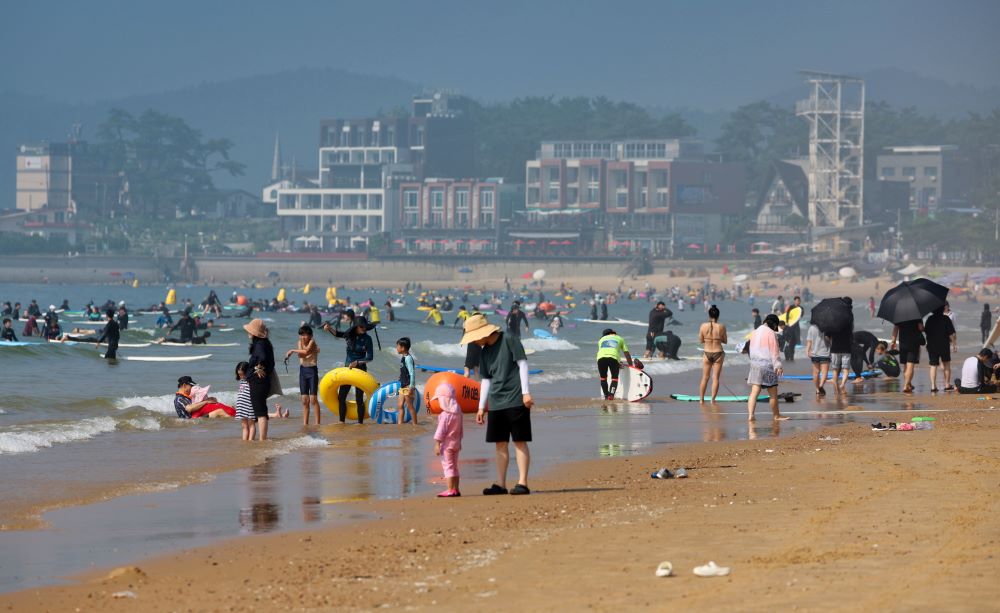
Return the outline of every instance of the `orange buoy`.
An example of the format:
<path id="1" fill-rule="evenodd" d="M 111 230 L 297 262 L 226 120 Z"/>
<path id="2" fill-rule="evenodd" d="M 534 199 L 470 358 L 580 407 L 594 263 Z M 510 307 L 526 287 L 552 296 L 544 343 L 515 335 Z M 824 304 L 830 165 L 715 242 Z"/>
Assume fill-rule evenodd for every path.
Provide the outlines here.
<path id="1" fill-rule="evenodd" d="M 246 296 L 244 295 L 238 295 L 236 300 L 237 304 L 241 306 L 245 306 L 247 304 L 248 300 Z"/>
<path id="2" fill-rule="evenodd" d="M 424 403 L 430 413 L 439 415 L 441 411 L 438 401 L 434 399 L 437 387 L 445 383 L 452 385 L 456 392 L 456 399 L 463 413 L 474 413 L 478 411 L 480 388 L 480 384 L 476 381 L 458 374 L 449 372 L 443 372 L 432 375 L 427 381 L 424 387 Z"/>

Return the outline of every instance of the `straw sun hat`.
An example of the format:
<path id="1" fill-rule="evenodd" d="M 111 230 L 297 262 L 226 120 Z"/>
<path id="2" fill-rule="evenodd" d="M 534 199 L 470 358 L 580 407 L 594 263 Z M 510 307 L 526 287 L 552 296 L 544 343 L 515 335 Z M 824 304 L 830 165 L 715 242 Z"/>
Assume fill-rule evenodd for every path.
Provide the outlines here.
<path id="1" fill-rule="evenodd" d="M 498 326 L 489 323 L 484 315 L 480 314 L 476 314 L 467 318 L 464 324 L 463 329 L 464 333 L 459 344 L 467 344 L 487 337 L 501 330 Z"/>
<path id="2" fill-rule="evenodd" d="M 254 319 L 250 322 L 244 325 L 243 328 L 250 334 L 255 337 L 262 338 L 267 338 L 268 334 L 268 330 L 262 319 Z"/>

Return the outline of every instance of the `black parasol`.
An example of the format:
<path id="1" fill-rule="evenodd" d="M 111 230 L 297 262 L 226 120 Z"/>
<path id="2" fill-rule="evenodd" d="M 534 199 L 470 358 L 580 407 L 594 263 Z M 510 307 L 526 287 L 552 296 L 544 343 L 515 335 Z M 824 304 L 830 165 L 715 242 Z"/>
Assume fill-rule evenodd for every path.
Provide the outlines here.
<path id="1" fill-rule="evenodd" d="M 810 321 L 820 329 L 826 336 L 852 330 L 854 320 L 852 306 L 839 297 L 823 299 L 812 308 Z"/>
<path id="2" fill-rule="evenodd" d="M 949 289 L 924 277 L 911 281 L 905 281 L 886 292 L 881 301 L 877 316 L 895 324 L 901 322 L 919 320 L 932 311 L 944 305 Z"/>

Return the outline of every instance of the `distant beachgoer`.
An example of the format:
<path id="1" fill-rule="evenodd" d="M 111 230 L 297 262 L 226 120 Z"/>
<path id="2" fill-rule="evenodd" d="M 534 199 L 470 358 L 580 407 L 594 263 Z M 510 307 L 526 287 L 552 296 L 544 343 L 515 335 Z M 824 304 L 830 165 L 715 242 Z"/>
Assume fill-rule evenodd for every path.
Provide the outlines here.
<path id="1" fill-rule="evenodd" d="M 530 453 L 528 444 L 532 439 L 530 411 L 534 404 L 528 385 L 528 365 L 525 353 L 519 338 L 501 331 L 500 327 L 490 324 L 483 315 L 473 315 L 465 323 L 461 344 L 476 343 L 482 348 L 480 371 L 482 378 L 478 411 L 476 417 L 477 424 L 487 423 L 486 442 L 495 444 L 497 482 L 482 491 L 484 495 L 507 494 L 506 475 L 509 462 L 509 442 L 513 439 L 518 470 L 518 483 L 509 493 L 515 495 L 526 495 L 531 493 L 527 483 L 530 465 Z"/>
<path id="2" fill-rule="evenodd" d="M 318 397 L 319 374 L 318 369 L 318 357 L 320 350 L 314 338 L 313 329 L 308 325 L 303 325 L 298 330 L 298 341 L 296 349 L 288 350 L 285 355 L 286 365 L 289 358 L 293 355 L 299 356 L 299 383 L 303 412 L 303 426 L 309 426 L 310 407 L 315 408 L 316 422 L 317 426 L 321 424 L 321 414 Z"/>
<path id="3" fill-rule="evenodd" d="M 811 324 L 807 332 L 806 341 L 806 352 L 812 364 L 813 381 L 817 396 L 822 396 L 826 394 L 824 387 L 828 377 L 831 359 L 830 337 L 823 333 L 815 324 Z"/>
<path id="4" fill-rule="evenodd" d="M 3 327 L 0 331 L 0 340 L 7 342 L 18 342 L 13 326 L 12 320 L 8 317 L 4 318 L 2 323 Z"/>
<path id="5" fill-rule="evenodd" d="M 117 351 L 120 339 L 120 330 L 118 322 L 115 319 L 115 311 L 110 309 L 106 312 L 107 318 L 107 322 L 97 342 L 99 348 L 103 342 L 107 341 L 108 346 L 108 350 L 105 355 L 105 359 L 112 360 L 117 358 Z"/>
<path id="6" fill-rule="evenodd" d="M 440 498 L 461 496 L 459 485 L 460 479 L 458 458 L 464 432 L 463 425 L 463 415 L 455 397 L 456 392 L 453 386 L 449 384 L 442 384 L 437 387 L 434 398 L 438 402 L 441 412 L 438 416 L 438 422 L 434 437 L 435 442 L 434 449 L 435 455 L 441 456 L 442 469 L 446 480 L 447 489 L 438 494 Z"/>
<path id="7" fill-rule="evenodd" d="M 549 323 L 549 329 L 553 335 L 557 335 L 559 330 L 565 325 L 562 317 L 557 311 L 552 317 Z"/>
<path id="8" fill-rule="evenodd" d="M 127 330 L 129 325 L 129 317 L 125 302 L 121 301 L 118 306 L 117 318 L 117 322 L 121 331 Z"/>
<path id="9" fill-rule="evenodd" d="M 874 297 L 869 297 L 868 304 L 868 309 L 870 314 L 870 318 L 875 318 L 876 314 L 876 302 Z"/>
<path id="10" fill-rule="evenodd" d="M 925 322 L 924 327 L 926 338 L 930 379 L 932 392 L 937 392 L 937 371 L 940 364 L 943 374 L 944 391 L 954 391 L 951 375 L 951 351 L 957 352 L 958 348 L 955 328 L 950 319 L 944 313 L 944 306 L 934 310 Z"/>
<path id="11" fill-rule="evenodd" d="M 506 330 L 508 334 L 519 339 L 521 335 L 520 326 L 523 322 L 526 331 L 530 331 L 530 326 L 527 318 L 521 309 L 519 303 L 514 302 L 505 320 Z"/>
<path id="12" fill-rule="evenodd" d="M 598 342 L 597 365 L 604 400 L 613 400 L 617 391 L 622 358 L 626 360 L 629 366 L 633 366 L 633 361 L 625 340 L 612 329 L 608 328 L 603 330 L 602 335 Z M 610 373 L 610 383 L 608 379 Z"/>
<path id="13" fill-rule="evenodd" d="M 923 334 L 923 323 L 919 319 L 899 323 L 894 326 L 891 339 L 890 349 L 896 349 L 898 339 L 899 349 L 899 360 L 903 365 L 903 393 L 912 393 L 914 389 L 912 383 L 915 367 L 920 361 L 920 346 L 927 344 Z"/>
<path id="14" fill-rule="evenodd" d="M 801 299 L 799 296 L 795 296 L 792 304 L 785 308 L 786 322 L 786 326 L 784 336 L 785 342 L 784 349 L 784 353 L 786 361 L 794 361 L 794 357 L 796 345 L 801 342 L 801 331 L 798 318 L 793 324 L 791 321 L 792 309 L 799 309 L 799 319 L 802 314 Z"/>
<path id="15" fill-rule="evenodd" d="M 748 421 L 755 421 L 755 410 L 758 396 L 763 389 L 767 390 L 769 397 L 769 403 L 775 420 L 788 419 L 780 415 L 777 392 L 779 379 L 783 372 L 780 352 L 778 346 L 776 334 L 778 323 L 777 315 L 772 313 L 765 318 L 762 326 L 752 332 L 749 344 L 750 369 L 747 382 L 751 387 L 748 399 Z"/>
<path id="16" fill-rule="evenodd" d="M 267 400 L 271 394 L 273 383 L 271 379 L 277 376 L 274 369 L 274 360 L 273 347 L 268 337 L 269 333 L 268 329 L 261 319 L 255 319 L 243 326 L 250 339 L 248 367 L 247 375 L 250 389 L 250 396 L 254 414 L 257 419 L 258 440 L 262 441 L 267 439 L 269 412 L 267 405 Z"/>
<path id="17" fill-rule="evenodd" d="M 963 363 L 961 379 L 956 379 L 955 383 L 960 394 L 989 393 L 996 393 L 997 385 L 990 382 L 991 378 L 997 373 L 998 365 L 994 364 L 994 354 L 991 349 L 984 348 L 975 356 L 967 358 Z"/>
<path id="18" fill-rule="evenodd" d="M 760 314 L 759 308 L 752 308 L 751 313 L 753 321 L 752 322 L 752 327 L 755 331 L 762 323 L 762 320 Z"/>
<path id="19" fill-rule="evenodd" d="M 830 370 L 834 373 L 833 378 L 835 389 L 838 394 L 846 393 L 846 384 L 850 376 L 853 341 L 853 331 L 854 323 L 853 314 L 850 309 L 854 301 L 849 297 L 844 297 L 840 299 L 847 305 L 848 321 L 837 331 L 830 334 L 830 343 L 831 359 Z"/>
<path id="20" fill-rule="evenodd" d="M 26 322 L 24 327 L 22 331 L 22 335 L 28 337 L 35 335 L 38 335 L 39 331 L 37 324 L 36 316 L 29 314 L 26 318 Z"/>
<path id="21" fill-rule="evenodd" d="M 985 344 L 987 339 L 990 334 L 992 327 L 992 316 L 989 304 L 984 304 L 982 313 L 981 314 L 980 324 L 981 336 L 981 343 Z"/>
<path id="22" fill-rule="evenodd" d="M 663 301 L 659 301 L 652 310 L 648 313 L 648 322 L 645 343 L 645 349 L 643 357 L 647 358 L 651 356 L 655 347 L 655 338 L 663 334 L 667 319 L 672 317 L 672 312 L 669 311 Z"/>
<path id="23" fill-rule="evenodd" d="M 411 340 L 407 337 L 402 337 L 396 341 L 396 351 L 401 356 L 399 378 L 399 394 L 397 410 L 397 424 L 401 426 L 404 422 L 404 410 L 409 413 L 412 425 L 418 425 L 417 413 L 414 404 L 414 396 L 416 392 L 416 379 L 414 358 L 410 355 Z"/>
<path id="24" fill-rule="evenodd" d="M 438 304 L 434 304 L 428 312 L 428 314 L 423 321 L 425 323 L 429 320 L 434 320 L 435 325 L 442 326 L 444 325 L 443 317 L 440 311 L 440 307 Z"/>
<path id="25" fill-rule="evenodd" d="M 717 306 L 712 304 L 708 312 L 708 322 L 702 324 L 699 329 L 699 341 L 703 347 L 702 373 L 699 388 L 699 401 L 703 403 L 709 379 L 712 378 L 711 402 L 715 403 L 721 381 L 721 374 L 725 358 L 724 346 L 728 341 L 726 325 L 718 323 L 720 312 Z"/>
<path id="26" fill-rule="evenodd" d="M 178 388 L 174 398 L 174 406 L 177 417 L 183 419 L 189 419 L 202 417 L 217 418 L 236 415 L 235 409 L 226 405 L 219 403 L 215 397 L 207 397 L 202 401 L 194 402 L 192 396 L 192 388 L 197 383 L 189 376 L 185 375 L 178 379 Z"/>
<path id="27" fill-rule="evenodd" d="M 346 332 L 332 329 L 327 323 L 323 328 L 338 338 L 345 338 L 346 346 L 345 364 L 348 368 L 361 370 L 367 372 L 369 363 L 374 359 L 373 353 L 374 349 L 371 337 L 367 333 L 369 322 L 363 317 L 357 317 L 352 321 L 351 328 Z M 347 396 L 351 387 L 343 384 L 338 391 L 338 411 L 341 424 L 346 422 L 347 408 Z M 364 390 L 355 387 L 355 397 L 359 424 L 363 424 L 365 415 Z"/>
<path id="28" fill-rule="evenodd" d="M 469 312 L 464 304 L 460 306 L 455 319 L 453 323 L 453 327 L 457 327 L 461 324 L 470 316 L 470 312 Z"/>
<path id="29" fill-rule="evenodd" d="M 174 342 L 187 343 L 192 342 L 197 328 L 197 324 L 189 311 L 185 310 L 182 314 L 180 319 L 173 325 L 169 329 L 167 334 L 171 334 L 175 330 L 180 330 L 180 337 L 178 341 L 171 341 Z"/>
<path id="30" fill-rule="evenodd" d="M 662 335 L 657 336 L 654 340 L 654 346 L 663 358 L 673 360 L 680 360 L 678 352 L 682 344 L 682 340 L 670 330 L 666 330 Z"/>

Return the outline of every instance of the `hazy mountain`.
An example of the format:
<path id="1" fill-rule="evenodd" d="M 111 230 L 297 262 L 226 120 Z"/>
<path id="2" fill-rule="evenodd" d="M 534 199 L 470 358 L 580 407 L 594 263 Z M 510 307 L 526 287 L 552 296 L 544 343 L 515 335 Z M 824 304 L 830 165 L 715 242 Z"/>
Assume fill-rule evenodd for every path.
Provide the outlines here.
<path id="1" fill-rule="evenodd" d="M 255 190 L 269 179 L 275 131 L 280 131 L 286 163 L 295 156 L 300 167 L 315 169 L 319 119 L 333 117 L 364 117 L 399 106 L 409 107 L 410 97 L 424 88 L 400 78 L 365 75 L 335 69 L 301 69 L 224 81 L 204 83 L 181 89 L 84 104 L 63 104 L 39 97 L 8 92 L 0 94 L 0 151 L 7 152 L 0 161 L 0 209 L 13 205 L 15 168 L 13 156 L 17 144 L 44 141 L 64 141 L 75 123 L 83 123 L 83 137 L 90 140 L 109 109 L 118 106 L 137 113 L 149 107 L 182 117 L 210 137 L 228 137 L 235 142 L 233 157 L 247 164 L 247 176 L 235 179 L 221 178 L 219 184 Z M 1000 88 L 983 88 L 953 84 L 895 69 L 881 69 L 862 74 L 867 83 L 869 100 L 885 99 L 895 106 L 911 106 L 946 117 L 960 116 L 969 111 L 985 112 L 1000 102 Z M 724 111 L 704 111 L 687 106 L 653 107 L 655 113 L 676 111 L 697 129 L 700 137 L 710 141 L 717 137 L 728 114 Z M 772 102 L 788 106 L 807 94 L 804 83 L 767 97 Z"/>
<path id="2" fill-rule="evenodd" d="M 204 83 L 183 89 L 85 104 L 66 105 L 37 97 L 11 93 L 0 93 L 0 150 L 7 152 L 0 167 L 0 209 L 13 204 L 15 167 L 12 154 L 19 143 L 65 141 L 74 123 L 83 123 L 83 139 L 94 139 L 97 127 L 105 118 L 109 109 L 117 106 L 136 113 L 151 108 L 181 117 L 209 137 L 227 137 L 235 141 L 232 157 L 247 164 L 246 176 L 237 179 L 220 178 L 220 185 L 256 190 L 270 178 L 275 132 L 279 130 L 286 164 L 295 157 L 300 168 L 316 169 L 319 119 L 335 117 L 363 117 L 399 106 L 409 107 L 411 96 L 422 91 L 420 86 L 397 78 L 362 75 L 333 69 L 302 69 L 227 81 Z"/>

